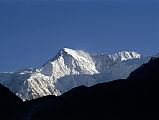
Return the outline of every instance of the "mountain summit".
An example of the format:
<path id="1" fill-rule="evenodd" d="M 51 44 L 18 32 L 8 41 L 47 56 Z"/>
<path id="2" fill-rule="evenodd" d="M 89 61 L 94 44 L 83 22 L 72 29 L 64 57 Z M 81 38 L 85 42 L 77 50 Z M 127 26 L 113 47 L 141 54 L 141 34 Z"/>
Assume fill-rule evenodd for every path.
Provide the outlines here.
<path id="1" fill-rule="evenodd" d="M 143 57 L 138 53 L 133 51 L 129 52 L 125 51 L 113 54 L 114 55 L 102 54 L 90 54 L 81 50 L 75 50 L 67 48 L 64 48 L 58 52 L 56 56 L 46 62 L 41 68 L 35 69 L 28 69 L 22 70 L 12 73 L 0 73 L 0 83 L 7 87 L 18 96 L 25 101 L 25 100 L 29 100 L 37 98 L 48 95 L 53 95 L 58 96 L 66 92 L 75 87 L 83 85 L 87 86 L 91 86 L 98 83 L 106 82 L 111 81 L 116 79 L 127 78 L 130 73 L 137 68 L 148 61 L 150 57 Z"/>

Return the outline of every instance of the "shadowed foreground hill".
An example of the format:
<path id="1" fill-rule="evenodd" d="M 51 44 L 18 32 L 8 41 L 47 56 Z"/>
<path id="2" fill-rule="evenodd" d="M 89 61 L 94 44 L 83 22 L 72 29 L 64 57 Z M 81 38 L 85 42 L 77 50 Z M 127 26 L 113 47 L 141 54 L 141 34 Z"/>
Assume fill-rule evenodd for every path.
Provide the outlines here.
<path id="1" fill-rule="evenodd" d="M 148 119 L 150 120 L 159 119 L 159 86 L 158 88 L 159 82 L 159 58 L 152 58 L 148 63 L 143 65 L 138 69 L 131 73 L 127 79 L 116 80 L 111 82 L 98 84 L 91 87 L 82 86 L 75 88 L 64 94 L 58 97 L 52 96 L 48 96 L 29 101 L 23 103 L 21 99 L 20 99 L 6 88 L 0 85 L 0 120 L 62 120 L 60 119 L 77 120 L 77 119 L 84 120 L 98 119 L 105 120 L 143 120 Z"/>
<path id="2" fill-rule="evenodd" d="M 23 101 L 9 90 L 9 89 L 5 87 L 0 84 L 0 120 L 14 120 L 19 119 L 23 107 Z"/>
<path id="3" fill-rule="evenodd" d="M 82 86 L 75 88 L 59 97 L 55 98 L 56 97 L 48 97 L 41 99 L 36 99 L 37 103 L 32 100 L 31 103 L 34 103 L 34 108 L 30 108 L 32 112 L 28 114 L 30 119 L 31 120 L 43 120 L 64 119 L 62 118 L 75 120 L 76 119 L 92 119 L 97 118 L 95 119 L 118 120 L 124 120 L 122 119 L 131 120 L 135 120 L 154 119 L 159 118 L 159 99 L 158 101 L 159 95 L 159 59 L 152 58 L 148 63 L 143 65 L 138 69 L 131 73 L 128 79 L 118 80 L 106 83 L 97 84 L 89 88 Z"/>

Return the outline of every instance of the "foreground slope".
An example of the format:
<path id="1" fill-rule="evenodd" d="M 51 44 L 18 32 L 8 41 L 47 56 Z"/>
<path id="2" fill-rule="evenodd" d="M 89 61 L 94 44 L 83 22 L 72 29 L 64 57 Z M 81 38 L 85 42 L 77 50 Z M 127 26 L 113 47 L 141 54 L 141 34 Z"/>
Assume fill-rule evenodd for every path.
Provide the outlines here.
<path id="1" fill-rule="evenodd" d="M 159 82 L 159 58 L 152 58 L 148 63 L 143 65 L 138 69 L 131 73 L 127 79 L 122 79 L 109 82 L 105 83 L 101 83 L 90 87 L 81 86 L 73 89 L 56 98 L 52 96 L 44 97 L 36 100 L 32 100 L 28 103 L 32 103 L 34 107 L 30 107 L 29 111 L 33 112 L 28 112 L 29 120 L 41 120 L 64 119 L 73 119 L 71 120 L 78 119 L 95 119 L 118 120 L 136 120 L 155 119 L 159 119 L 158 112 L 159 114 L 159 100 L 158 102 L 159 94 L 159 86 L 158 88 Z"/>
<path id="2" fill-rule="evenodd" d="M 106 82 L 111 81 L 117 79 L 122 79 L 127 78 L 130 73 L 141 65 L 149 60 L 149 57 L 144 57 L 136 52 L 129 52 L 125 51 L 113 54 L 114 55 L 102 54 L 90 54 L 86 52 L 80 50 L 76 50 L 65 48 L 58 52 L 56 56 L 44 64 L 41 68 L 37 69 L 24 69 L 16 72 L 10 73 L 0 73 L 0 83 L 7 87 L 24 101 L 33 99 L 49 95 L 59 96 L 64 93 L 75 87 L 83 85 L 88 86 L 88 87 L 98 83 Z"/>
<path id="3" fill-rule="evenodd" d="M 7 88 L 3 86 L 0 83 L 0 120 L 14 120 L 19 119 L 23 109 L 24 108 L 23 101 L 14 94 Z"/>

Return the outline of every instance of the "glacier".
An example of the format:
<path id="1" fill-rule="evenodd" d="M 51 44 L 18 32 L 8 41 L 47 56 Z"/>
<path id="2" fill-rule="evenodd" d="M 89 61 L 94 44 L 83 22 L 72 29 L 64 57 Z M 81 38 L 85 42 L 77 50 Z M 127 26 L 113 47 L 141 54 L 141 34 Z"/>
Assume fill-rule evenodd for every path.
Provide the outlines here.
<path id="1" fill-rule="evenodd" d="M 76 50 L 68 48 L 62 48 L 56 55 L 56 56 L 49 60 L 43 65 L 39 68 L 35 69 L 29 68 L 31 69 L 25 69 L 14 72 L 6 73 L 0 73 L 0 83 L 7 87 L 14 93 L 24 101 L 34 99 L 48 95 L 52 95 L 59 96 L 64 93 L 75 87 L 82 85 L 88 86 L 88 87 L 98 83 L 106 82 L 111 81 L 117 79 L 123 79 L 128 77 L 130 73 L 139 67 L 143 64 L 148 62 L 151 56 L 143 56 L 137 52 L 131 51 L 124 51 L 116 53 L 111 55 L 103 53 L 99 54 L 94 54 L 90 53 L 80 50 Z"/>

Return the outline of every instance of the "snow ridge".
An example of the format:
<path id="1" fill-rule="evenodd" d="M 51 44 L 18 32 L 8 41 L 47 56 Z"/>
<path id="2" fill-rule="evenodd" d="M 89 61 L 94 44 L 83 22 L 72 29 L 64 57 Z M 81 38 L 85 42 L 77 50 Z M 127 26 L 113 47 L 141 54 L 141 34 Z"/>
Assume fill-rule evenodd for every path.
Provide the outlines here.
<path id="1" fill-rule="evenodd" d="M 75 50 L 67 48 L 63 48 L 63 49 L 59 51 L 55 57 L 51 59 L 40 68 L 38 69 L 26 69 L 22 70 L 12 73 L 0 73 L 0 83 L 7 87 L 18 96 L 25 101 L 26 100 L 36 99 L 37 98 L 48 95 L 53 95 L 58 96 L 64 93 L 73 88 L 81 85 L 90 86 L 91 86 L 98 83 L 110 81 L 115 79 L 126 78 L 127 78 L 130 73 L 131 72 L 135 69 L 137 68 L 144 63 L 148 62 L 149 58 L 150 57 L 144 57 L 139 54 L 139 53 L 132 51 L 129 52 L 125 51 L 113 54 L 114 55 L 102 54 L 90 54 L 81 50 Z"/>
<path id="2" fill-rule="evenodd" d="M 139 53 L 132 51 L 133 52 L 121 51 L 123 52 L 119 52 L 112 55 L 109 55 L 109 57 L 110 57 L 115 61 L 122 61 L 130 59 L 141 58 L 141 55 Z"/>

